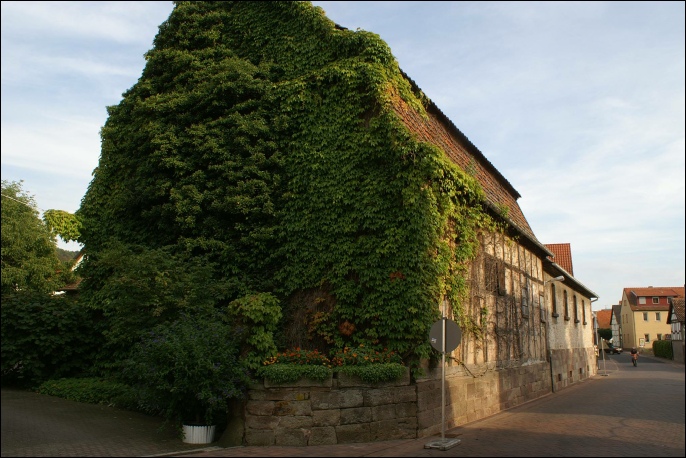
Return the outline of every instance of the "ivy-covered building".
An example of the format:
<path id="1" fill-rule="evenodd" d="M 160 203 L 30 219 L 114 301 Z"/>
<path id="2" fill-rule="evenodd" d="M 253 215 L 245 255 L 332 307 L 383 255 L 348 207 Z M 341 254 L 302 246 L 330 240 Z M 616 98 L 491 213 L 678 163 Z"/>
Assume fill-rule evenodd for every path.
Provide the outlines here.
<path id="1" fill-rule="evenodd" d="M 348 395 L 360 403 L 338 404 L 339 417 L 312 414 L 330 403 L 269 410 L 269 400 L 251 408 L 264 418 L 245 422 L 241 440 L 248 444 L 307 444 L 427 436 L 440 431 L 440 360 L 429 344 L 429 330 L 444 310 L 462 329 L 462 342 L 447 360 L 448 428 L 475 420 L 546 394 L 554 388 L 591 376 L 596 370 L 589 316 L 592 293 L 554 260 L 555 253 L 537 240 L 516 200 L 521 196 L 510 183 L 399 67 L 386 43 L 373 33 L 341 28 L 308 2 L 177 2 L 168 20 L 160 26 L 141 78 L 109 112 L 103 131 L 101 160 L 78 214 L 83 224 L 80 240 L 89 254 L 83 268 L 82 295 L 96 306 L 118 265 L 99 261 L 125 249 L 148 262 L 170 263 L 175 259 L 201 261 L 205 284 L 222 286 L 214 306 L 223 308 L 242 298 L 267 292 L 280 300 L 283 334 L 277 339 L 282 346 L 329 350 L 361 345 L 398 351 L 412 370 L 400 407 L 376 411 L 368 395 Z M 553 316 L 545 282 L 564 275 L 563 290 L 583 319 Z M 167 297 L 153 318 L 175 314 L 174 302 Z M 277 422 L 272 417 L 298 412 L 298 422 Z M 107 301 L 114 314 L 119 297 L 110 294 Z M 121 334 L 121 348 L 129 335 Z"/>

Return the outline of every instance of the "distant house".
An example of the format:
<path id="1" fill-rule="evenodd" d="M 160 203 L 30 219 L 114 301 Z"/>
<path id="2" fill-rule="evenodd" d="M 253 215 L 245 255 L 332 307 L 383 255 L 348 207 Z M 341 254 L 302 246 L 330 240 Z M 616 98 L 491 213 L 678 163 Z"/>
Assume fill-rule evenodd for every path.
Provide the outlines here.
<path id="1" fill-rule="evenodd" d="M 555 254 L 552 260 L 561 267 L 567 272 L 573 276 L 573 267 L 571 251 L 571 243 L 557 243 L 555 244 L 545 244 L 545 247 Z"/>
<path id="2" fill-rule="evenodd" d="M 670 306 L 669 300 L 675 298 L 684 298 L 684 287 L 649 287 L 624 288 L 621 303 L 621 315 L 622 339 L 626 347 L 639 347 L 651 349 L 653 340 L 671 339 L 672 330 L 668 322 Z"/>
<path id="3" fill-rule="evenodd" d="M 598 329 L 611 329 L 612 309 L 604 309 L 596 312 L 596 316 L 598 327 Z"/>
<path id="4" fill-rule="evenodd" d="M 669 309 L 667 322 L 671 327 L 671 334 L 673 353 L 673 359 L 676 361 L 686 362 L 686 352 L 684 348 L 686 339 L 684 335 L 685 327 L 684 323 L 685 317 L 685 312 L 684 298 L 669 298 Z"/>
<path id="5" fill-rule="evenodd" d="M 54 292 L 54 295 L 70 294 L 74 294 L 78 291 L 78 287 L 82 280 L 81 278 L 77 278 L 75 282 L 66 285 L 59 289 Z M 75 257 L 70 271 L 75 271 L 82 261 L 84 257 L 84 251 L 82 248 Z"/>
<path id="6" fill-rule="evenodd" d="M 612 341 L 615 346 L 623 347 L 622 331 L 621 324 L 621 303 L 612 306 L 611 326 L 612 332 Z"/>

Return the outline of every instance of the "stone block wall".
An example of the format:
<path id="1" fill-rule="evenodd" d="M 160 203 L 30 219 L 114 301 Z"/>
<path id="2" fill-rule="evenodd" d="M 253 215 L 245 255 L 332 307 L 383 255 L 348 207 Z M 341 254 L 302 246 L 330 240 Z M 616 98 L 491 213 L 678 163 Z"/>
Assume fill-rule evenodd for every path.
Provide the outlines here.
<path id="1" fill-rule="evenodd" d="M 449 429 L 484 418 L 550 393 L 550 382 L 549 365 L 544 362 L 534 364 L 497 370 L 481 370 L 477 376 L 461 368 L 450 368 L 446 370 L 446 387 L 445 428 Z M 417 381 L 417 437 L 426 437 L 441 433 L 441 377 L 432 373 L 430 378 Z"/>
<path id="2" fill-rule="evenodd" d="M 586 379 L 597 374 L 597 359 L 593 348 L 575 348 L 571 349 L 552 350 L 552 365 L 553 378 L 555 385 L 555 391 L 568 387 L 572 384 Z M 600 361 L 602 365 L 602 355 Z"/>
<path id="3" fill-rule="evenodd" d="M 403 378 L 395 382 L 367 385 L 358 378 L 339 373 L 323 383 L 304 380 L 293 384 L 274 385 L 267 382 L 251 387 L 245 408 L 244 445 L 266 446 L 271 445 L 298 446 L 364 442 L 412 438 L 416 438 L 417 418 L 416 386 L 410 384 L 409 369 Z"/>
<path id="4" fill-rule="evenodd" d="M 433 371 L 425 378 L 410 384 L 409 370 L 402 379 L 396 382 L 369 385 L 362 382 L 357 378 L 339 374 L 323 382 L 302 381 L 286 385 L 273 385 L 268 382 L 252 386 L 244 410 L 245 414 L 243 444 L 257 446 L 279 445 L 290 446 L 322 445 L 429 437 L 441 433 L 441 372 Z M 491 368 L 477 375 L 460 367 L 448 368 L 446 375 L 446 399 L 445 416 L 447 429 L 478 420 L 550 393 L 550 375 L 548 363 L 541 363 L 496 370 Z"/>

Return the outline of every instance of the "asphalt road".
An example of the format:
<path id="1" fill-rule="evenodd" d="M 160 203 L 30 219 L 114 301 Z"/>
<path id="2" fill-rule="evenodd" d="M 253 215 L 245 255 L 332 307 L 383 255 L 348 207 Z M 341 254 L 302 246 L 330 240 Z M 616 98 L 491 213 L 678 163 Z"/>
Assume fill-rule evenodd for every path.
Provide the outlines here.
<path id="1" fill-rule="evenodd" d="M 598 375 L 570 387 L 479 421 L 447 431 L 446 438 L 459 438 L 459 445 L 444 451 L 424 447 L 438 437 L 383 442 L 311 447 L 219 447 L 217 442 L 209 446 L 184 444 L 169 431 L 158 432 L 161 420 L 109 407 L 82 404 L 28 392 L 2 390 L 2 456 L 204 456 L 208 457 L 251 456 L 273 457 L 278 456 L 524 456 L 619 456 L 632 457 L 685 456 L 685 388 L 684 365 L 642 355 L 637 367 L 632 367 L 628 353 L 600 358 Z"/>

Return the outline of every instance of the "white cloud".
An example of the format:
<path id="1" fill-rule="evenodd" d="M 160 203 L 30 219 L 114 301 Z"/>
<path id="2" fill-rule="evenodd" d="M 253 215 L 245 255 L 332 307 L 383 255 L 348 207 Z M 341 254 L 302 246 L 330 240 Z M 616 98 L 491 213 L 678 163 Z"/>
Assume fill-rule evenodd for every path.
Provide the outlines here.
<path id="1" fill-rule="evenodd" d="M 2 20 L 3 36 L 5 29 L 14 36 L 23 39 L 30 35 L 68 37 L 91 40 L 101 40 L 127 44 L 149 39 L 152 27 L 157 27 L 167 18 L 172 8 L 171 2 L 111 2 L 105 1 L 59 2 L 2 1 Z"/>
<path id="2" fill-rule="evenodd" d="M 99 132 L 101 125 L 90 119 L 73 119 L 49 119 L 43 125 L 37 124 L 32 125 L 7 123 L 2 125 L 2 158 L 3 164 L 33 170 L 38 172 L 69 176 L 90 176 L 98 161 L 100 149 Z"/>

